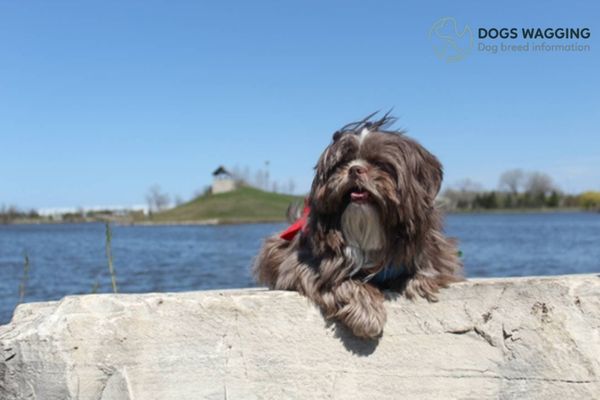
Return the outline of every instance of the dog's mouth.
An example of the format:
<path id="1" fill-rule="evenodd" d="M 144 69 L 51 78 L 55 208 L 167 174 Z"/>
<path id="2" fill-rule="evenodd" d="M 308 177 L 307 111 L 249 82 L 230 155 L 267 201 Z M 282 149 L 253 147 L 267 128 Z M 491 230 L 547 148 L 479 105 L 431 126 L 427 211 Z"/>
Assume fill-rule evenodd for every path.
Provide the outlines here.
<path id="1" fill-rule="evenodd" d="M 369 201 L 371 196 L 369 192 L 362 188 L 358 187 L 353 187 L 355 188 L 350 189 L 349 194 L 350 201 L 358 203 L 364 203 Z"/>

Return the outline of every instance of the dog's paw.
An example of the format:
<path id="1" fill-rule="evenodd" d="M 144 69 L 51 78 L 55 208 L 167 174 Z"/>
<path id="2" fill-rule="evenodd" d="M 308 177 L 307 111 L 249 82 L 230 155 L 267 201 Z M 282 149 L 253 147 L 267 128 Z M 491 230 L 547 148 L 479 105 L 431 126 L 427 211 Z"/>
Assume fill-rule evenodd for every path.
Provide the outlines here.
<path id="1" fill-rule="evenodd" d="M 381 336 L 386 320 L 385 310 L 381 310 L 371 307 L 364 307 L 364 305 L 356 304 L 347 304 L 340 309 L 336 314 L 336 318 L 350 329 L 355 336 L 366 339 L 373 339 Z"/>
<path id="2" fill-rule="evenodd" d="M 348 327 L 356 337 L 368 339 L 373 339 L 378 337 L 382 334 L 386 319 L 386 313 L 383 301 L 384 298 L 381 292 L 375 287 L 352 281 L 348 281 L 338 288 L 338 300 L 343 300 L 342 305 L 333 316 L 338 320 Z"/>
<path id="3" fill-rule="evenodd" d="M 437 294 L 438 294 L 440 288 L 447 286 L 439 283 L 435 278 L 424 276 L 418 274 L 407 281 L 404 289 L 404 293 L 408 299 L 413 299 L 418 296 L 422 297 L 431 302 L 437 302 L 438 300 Z"/>

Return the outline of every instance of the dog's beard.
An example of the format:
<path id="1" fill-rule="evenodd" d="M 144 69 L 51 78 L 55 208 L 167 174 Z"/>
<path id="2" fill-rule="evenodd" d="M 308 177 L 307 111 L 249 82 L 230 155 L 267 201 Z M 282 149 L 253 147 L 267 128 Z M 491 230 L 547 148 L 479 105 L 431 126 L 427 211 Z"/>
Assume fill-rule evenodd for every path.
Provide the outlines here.
<path id="1" fill-rule="evenodd" d="M 351 276 L 362 270 L 368 270 L 378 266 L 379 256 L 385 245 L 385 235 L 377 208 L 370 203 L 362 203 L 350 202 L 342 214 L 341 223 L 342 232 L 347 245 L 345 249 L 346 256 L 353 264 Z"/>

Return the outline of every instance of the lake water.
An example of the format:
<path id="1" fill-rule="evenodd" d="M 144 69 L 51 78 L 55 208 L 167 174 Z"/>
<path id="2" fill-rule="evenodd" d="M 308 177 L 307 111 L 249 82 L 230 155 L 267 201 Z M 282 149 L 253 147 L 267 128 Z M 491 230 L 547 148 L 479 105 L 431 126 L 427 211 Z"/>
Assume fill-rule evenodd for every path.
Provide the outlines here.
<path id="1" fill-rule="evenodd" d="M 182 291 L 223 288 L 238 288 L 255 286 L 248 268 L 264 237 L 285 228 L 286 224 L 251 224 L 222 226 L 113 226 L 112 250 L 119 291 L 124 293 Z M 542 213 L 538 214 L 453 214 L 446 217 L 446 232 L 459 239 L 467 277 L 546 275 L 600 272 L 600 214 L 584 213 Z M 99 292 L 110 292 L 111 286 L 105 252 L 105 229 L 103 224 L 63 224 L 57 225 L 0 225 L 0 324 L 8 323 L 19 296 L 19 284 L 23 274 L 24 252 L 28 254 L 30 261 L 30 274 L 25 297 L 25 302 L 55 300 L 67 295 L 91 293 L 97 283 Z"/>

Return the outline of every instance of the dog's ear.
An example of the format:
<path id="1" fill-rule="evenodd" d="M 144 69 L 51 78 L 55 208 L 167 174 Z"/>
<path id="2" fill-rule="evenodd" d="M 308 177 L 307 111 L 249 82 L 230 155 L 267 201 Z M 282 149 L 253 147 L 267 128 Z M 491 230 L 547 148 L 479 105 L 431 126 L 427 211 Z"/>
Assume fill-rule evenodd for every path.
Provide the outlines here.
<path id="1" fill-rule="evenodd" d="M 332 145 L 330 144 L 321 155 L 318 160 L 314 168 L 315 172 L 315 176 L 313 182 L 313 190 L 319 185 L 321 185 L 325 180 L 326 176 L 326 172 L 328 168 L 327 166 L 330 161 L 330 154 Z"/>
<path id="2" fill-rule="evenodd" d="M 404 136 L 402 142 L 403 151 L 408 169 L 411 171 L 413 178 L 432 204 L 440 189 L 442 182 L 442 165 L 436 157 L 428 151 L 416 141 Z"/>
<path id="3" fill-rule="evenodd" d="M 418 143 L 416 141 L 410 140 L 411 150 L 409 156 L 409 161 L 414 172 L 416 179 L 420 185 L 426 192 L 432 202 L 433 202 L 440 190 L 443 177 L 443 169 L 439 160 L 431 153 Z"/>
<path id="4" fill-rule="evenodd" d="M 325 150 L 320 157 L 315 167 L 316 174 L 315 177 L 315 182 L 322 183 L 327 179 L 328 173 L 335 169 L 342 162 L 355 156 L 357 152 L 358 146 L 355 140 L 342 139 L 347 137 L 345 132 L 339 131 L 333 134 L 332 142 Z"/>
<path id="5" fill-rule="evenodd" d="M 328 146 L 319 158 L 314 168 L 315 173 L 311 187 L 309 198 L 311 203 L 315 201 L 320 201 L 323 193 L 323 189 L 328 175 L 328 171 L 332 163 L 336 163 L 331 158 L 336 156 L 336 152 L 332 151 L 332 147 L 334 146 L 335 142 Z"/>

